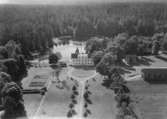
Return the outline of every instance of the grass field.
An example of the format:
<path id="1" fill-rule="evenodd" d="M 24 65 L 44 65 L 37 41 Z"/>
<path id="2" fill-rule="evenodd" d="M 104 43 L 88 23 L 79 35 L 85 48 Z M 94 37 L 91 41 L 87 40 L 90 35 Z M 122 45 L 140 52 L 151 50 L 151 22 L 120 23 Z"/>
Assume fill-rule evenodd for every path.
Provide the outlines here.
<path id="1" fill-rule="evenodd" d="M 91 68 L 92 69 L 82 68 L 73 68 L 71 74 L 72 75 L 79 78 L 86 78 L 91 76 L 95 74 L 95 69 Z"/>
<path id="2" fill-rule="evenodd" d="M 133 103 L 137 109 L 138 112 L 140 116 L 140 119 L 166 119 L 167 115 L 167 84 L 151 84 L 147 82 L 145 82 L 142 78 L 138 77 L 137 77 L 132 80 L 128 81 L 127 84 L 131 91 L 131 96 L 134 101 L 134 103 Z M 135 74 L 140 75 L 140 72 L 143 67 L 167 67 L 167 55 L 163 54 L 162 54 L 158 56 L 147 56 L 143 57 L 144 61 L 138 65 L 133 67 L 135 70 L 130 72 L 127 76 L 127 78 L 129 78 L 128 76 Z"/>
<path id="3" fill-rule="evenodd" d="M 162 85 L 149 84 L 141 79 L 137 79 L 133 81 L 128 81 L 128 87 L 130 88 L 131 92 L 131 96 L 134 101 L 134 103 L 135 107 L 139 110 L 138 114 L 139 113 L 141 119 L 166 119 L 167 115 L 167 85 L 163 84 L 165 85 L 160 84 Z"/>
<path id="4" fill-rule="evenodd" d="M 39 89 L 43 87 L 40 86 L 32 87 L 29 85 L 33 82 L 45 82 L 45 84 L 46 86 L 48 82 L 52 71 L 52 69 L 48 67 L 49 68 L 33 68 L 33 67 L 29 69 L 28 72 L 28 76 L 25 78 L 24 78 L 22 82 L 24 90 L 25 89 Z M 29 117 L 30 115 L 30 117 L 34 115 L 36 111 L 39 106 L 40 102 L 42 98 L 43 97 L 39 94 L 28 94 L 23 96 L 25 102 L 25 106 L 28 114 Z M 44 78 L 40 79 L 34 78 L 37 76 L 41 76 Z"/>
<path id="5" fill-rule="evenodd" d="M 70 81 L 72 80 L 67 80 L 67 74 L 66 70 L 62 70 L 60 74 L 60 78 L 63 82 L 64 79 L 66 83 L 66 87 L 62 88 L 56 83 L 56 77 L 52 76 L 52 69 L 48 68 L 50 69 L 44 68 L 46 69 L 38 69 L 38 72 L 35 72 L 36 69 L 33 69 L 29 70 L 29 73 L 31 73 L 30 77 L 28 77 L 23 81 L 24 85 L 23 86 L 29 89 L 33 89 L 30 87 L 28 87 L 28 83 L 29 85 L 31 81 L 32 83 L 33 78 L 31 78 L 37 75 L 45 76 L 49 76 L 47 80 L 51 80 L 52 83 L 51 84 L 48 89 L 49 91 L 44 95 L 46 96 L 42 96 L 39 94 L 34 94 L 24 95 L 25 105 L 27 112 L 29 117 L 37 116 L 38 118 L 42 118 L 51 117 L 49 118 L 58 117 L 66 117 L 66 114 L 68 110 L 68 106 L 70 102 L 70 97 L 72 92 L 71 89 L 72 85 L 73 87 L 73 82 Z M 40 78 L 39 81 L 41 80 Z M 34 76 L 32 75 L 34 74 Z"/>
<path id="6" fill-rule="evenodd" d="M 114 99 L 114 95 L 115 96 L 113 91 L 108 89 L 107 89 L 101 85 L 103 77 L 102 77 L 99 75 L 98 75 L 95 77 L 96 81 L 92 80 L 89 80 L 88 83 L 90 86 L 90 88 L 89 88 L 92 93 L 91 97 L 90 95 L 90 99 L 91 99 L 93 104 L 91 106 L 90 104 L 90 109 L 92 113 L 93 114 L 89 116 L 88 119 L 115 119 L 116 113 L 117 113 L 116 102 Z"/>

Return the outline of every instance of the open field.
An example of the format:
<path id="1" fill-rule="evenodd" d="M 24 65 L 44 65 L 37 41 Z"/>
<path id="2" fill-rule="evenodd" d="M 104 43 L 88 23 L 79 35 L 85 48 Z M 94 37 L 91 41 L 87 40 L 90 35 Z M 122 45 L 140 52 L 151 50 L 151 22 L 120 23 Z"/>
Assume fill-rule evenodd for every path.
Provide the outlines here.
<path id="1" fill-rule="evenodd" d="M 46 97 L 43 103 L 39 109 L 38 113 L 34 116 L 40 117 L 38 118 L 45 119 L 47 117 L 53 118 L 66 117 L 67 113 L 69 109 L 68 106 L 70 103 L 70 97 L 72 93 L 70 85 L 71 87 L 72 85 L 67 81 L 68 82 L 67 84 L 69 87 L 69 89 L 63 88 L 65 89 L 60 89 L 56 87 L 56 84 L 52 84 L 49 89 L 49 91 L 46 95 Z"/>
<path id="2" fill-rule="evenodd" d="M 167 84 L 151 84 L 147 82 L 144 81 L 140 76 L 140 73 L 141 69 L 144 67 L 167 67 L 167 55 L 165 54 L 161 54 L 158 56 L 147 56 L 143 57 L 144 61 L 144 62 L 138 65 L 133 67 L 133 68 L 137 70 L 132 71 L 128 74 L 127 75 L 127 79 L 130 78 L 132 79 L 128 80 L 127 84 L 131 91 L 131 96 L 134 101 L 134 103 L 133 103 L 137 109 L 141 119 L 166 119 L 167 115 Z M 138 75 L 135 79 L 135 75 L 134 76 L 134 78 L 129 76 L 135 74 Z"/>
<path id="3" fill-rule="evenodd" d="M 158 119 L 156 118 L 162 119 L 166 119 L 167 115 L 167 96 L 167 85 L 158 85 L 149 84 L 141 79 L 136 80 L 132 81 L 128 81 L 128 83 L 127 84 L 131 91 L 131 96 L 133 101 L 134 99 L 134 103 L 137 109 L 140 110 L 141 119 Z"/>
<path id="4" fill-rule="evenodd" d="M 68 105 L 70 101 L 71 91 L 71 86 L 73 86 L 72 82 L 69 80 L 67 80 L 65 79 L 67 78 L 65 74 L 64 76 L 64 69 L 60 74 L 60 79 L 62 80 L 66 80 L 66 83 L 66 87 L 65 88 L 59 87 L 60 86 L 56 83 L 56 79 L 53 75 L 52 76 L 50 71 L 53 71 L 51 70 L 45 69 L 45 71 L 43 69 L 40 73 L 40 75 L 49 75 L 47 76 L 51 79 L 46 79 L 51 81 L 50 87 L 49 85 L 48 89 L 49 91 L 43 96 L 39 95 L 41 94 L 37 94 L 25 95 L 24 97 L 26 109 L 30 117 L 36 116 L 41 118 L 46 116 L 49 117 L 66 117 L 66 114 L 68 110 Z M 28 79 L 25 79 L 23 83 L 25 84 L 25 85 L 22 86 L 26 86 L 26 84 L 25 83 L 26 81 L 27 85 L 30 84 L 30 83 Z M 39 74 L 39 70 L 38 73 L 32 72 L 30 72 L 35 74 L 35 75 Z M 42 72 L 43 70 L 44 72 Z"/>
<path id="5" fill-rule="evenodd" d="M 72 75 L 79 78 L 86 78 L 91 76 L 95 74 L 95 72 L 96 74 L 95 69 L 91 69 L 77 68 L 73 68 L 71 72 L 71 76 Z"/>
<path id="6" fill-rule="evenodd" d="M 39 89 L 48 84 L 49 79 L 50 77 L 50 73 L 51 75 L 52 69 L 50 68 L 30 68 L 28 71 L 28 76 L 25 78 L 24 78 L 22 82 L 24 90 L 25 89 Z M 39 94 L 27 94 L 29 95 L 24 95 L 23 97 L 24 99 L 27 112 L 30 117 L 34 115 L 40 104 L 40 102 L 42 98 L 43 97 Z M 41 86 L 37 84 L 34 88 L 34 86 L 31 87 L 31 83 L 34 82 L 44 82 L 43 84 L 45 85 Z M 43 77 L 42 79 L 34 78 L 37 76 L 41 76 Z"/>
<path id="7" fill-rule="evenodd" d="M 116 105 L 116 101 L 114 100 L 114 96 L 115 96 L 113 91 L 108 89 L 107 89 L 101 85 L 102 79 L 102 78 L 104 78 L 99 75 L 98 74 L 95 78 L 96 81 L 93 81 L 91 78 L 88 82 L 88 85 L 90 85 L 90 89 L 89 87 L 90 92 L 92 92 L 92 96 L 91 94 L 90 98 L 93 104 L 88 107 L 91 111 L 92 113 L 88 119 L 115 119 L 116 114 L 117 110 Z"/>

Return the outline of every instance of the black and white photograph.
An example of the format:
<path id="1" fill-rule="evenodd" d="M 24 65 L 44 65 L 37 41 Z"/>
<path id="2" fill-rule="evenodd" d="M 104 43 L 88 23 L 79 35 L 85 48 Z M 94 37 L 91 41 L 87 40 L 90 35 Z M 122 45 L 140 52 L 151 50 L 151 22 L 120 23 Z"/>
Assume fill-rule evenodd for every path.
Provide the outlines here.
<path id="1" fill-rule="evenodd" d="M 167 0 L 0 0 L 0 119 L 167 119 Z"/>

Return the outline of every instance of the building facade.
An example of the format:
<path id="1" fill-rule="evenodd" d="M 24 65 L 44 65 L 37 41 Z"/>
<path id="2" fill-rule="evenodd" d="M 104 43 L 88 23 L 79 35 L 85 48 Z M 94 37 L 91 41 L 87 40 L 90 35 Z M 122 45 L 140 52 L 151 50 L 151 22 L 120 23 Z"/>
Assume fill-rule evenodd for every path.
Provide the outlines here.
<path id="1" fill-rule="evenodd" d="M 94 66 L 94 64 L 92 58 L 89 58 L 87 54 L 81 53 L 80 54 L 76 55 L 78 54 L 71 54 L 71 65 L 74 66 Z"/>
<path id="2" fill-rule="evenodd" d="M 145 81 L 159 83 L 167 83 L 167 68 L 163 67 L 165 68 L 158 68 L 154 67 L 156 68 L 144 68 L 141 70 L 142 74 L 142 77 Z"/>

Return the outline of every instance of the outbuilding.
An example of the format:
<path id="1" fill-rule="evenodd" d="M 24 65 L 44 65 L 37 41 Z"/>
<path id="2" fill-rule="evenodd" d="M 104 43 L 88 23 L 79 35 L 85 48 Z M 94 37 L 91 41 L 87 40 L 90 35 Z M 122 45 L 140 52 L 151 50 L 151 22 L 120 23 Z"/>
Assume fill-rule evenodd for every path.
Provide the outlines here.
<path id="1" fill-rule="evenodd" d="M 163 68 L 162 66 L 161 68 L 157 67 L 152 67 L 154 68 L 144 68 L 141 70 L 142 74 L 142 78 L 146 81 L 154 83 L 167 83 L 167 68 L 165 67 Z"/>
<path id="2" fill-rule="evenodd" d="M 126 55 L 125 58 L 126 63 L 131 65 L 132 64 L 136 64 L 138 59 L 137 55 Z"/>

